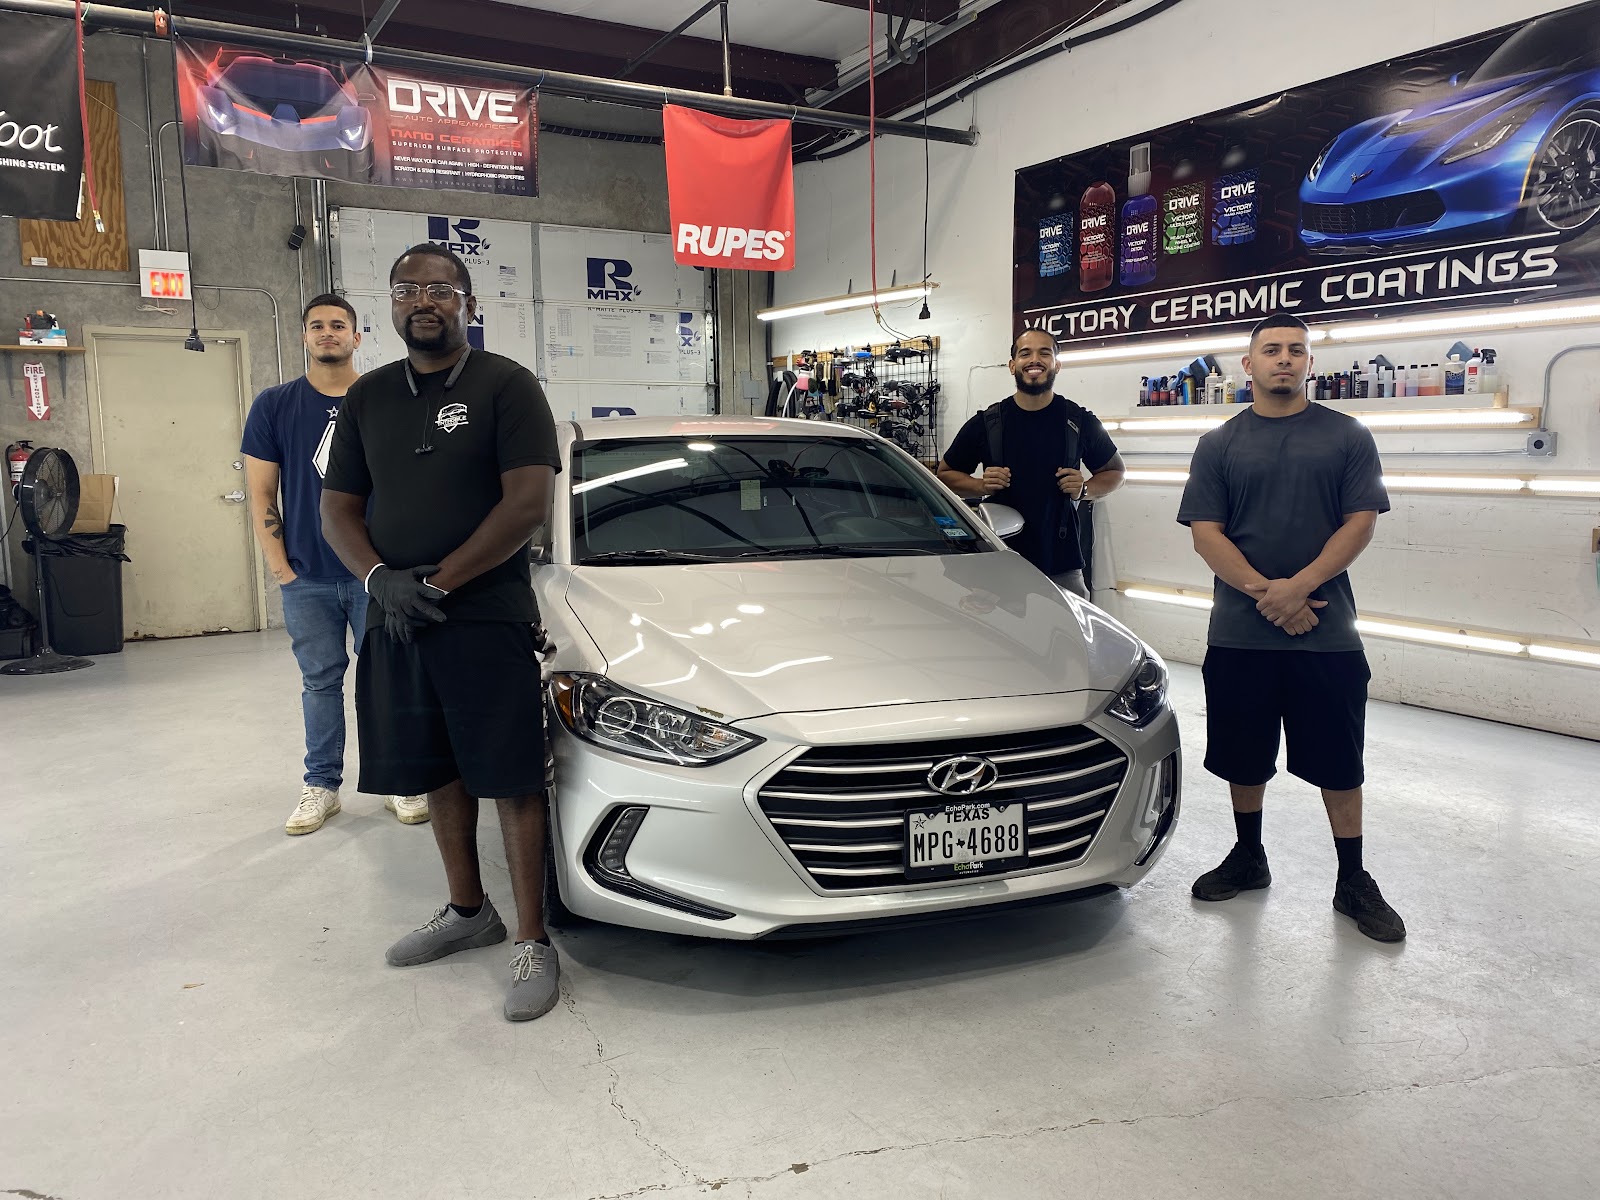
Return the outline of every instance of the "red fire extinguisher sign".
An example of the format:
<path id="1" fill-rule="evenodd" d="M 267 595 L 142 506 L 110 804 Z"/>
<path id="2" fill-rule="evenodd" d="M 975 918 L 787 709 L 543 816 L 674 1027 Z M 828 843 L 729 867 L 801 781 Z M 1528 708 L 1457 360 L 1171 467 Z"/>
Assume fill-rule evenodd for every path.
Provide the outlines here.
<path id="1" fill-rule="evenodd" d="M 28 396 L 26 406 L 28 420 L 49 421 L 51 411 L 45 367 L 43 363 L 32 362 L 24 364 L 23 373 L 27 382 L 27 390 Z"/>

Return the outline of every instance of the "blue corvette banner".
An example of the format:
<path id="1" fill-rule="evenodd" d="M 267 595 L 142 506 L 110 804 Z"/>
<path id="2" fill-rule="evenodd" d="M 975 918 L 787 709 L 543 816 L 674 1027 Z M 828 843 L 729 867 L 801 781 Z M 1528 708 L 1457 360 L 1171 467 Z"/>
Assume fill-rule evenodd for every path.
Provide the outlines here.
<path id="1" fill-rule="evenodd" d="M 530 88 L 451 77 L 424 75 L 353 63 L 189 40 L 180 42 L 180 95 L 186 163 L 276 175 L 302 176 L 381 185 L 537 196 L 537 96 Z"/>
<path id="2" fill-rule="evenodd" d="M 1273 310 L 1289 310 L 1310 321 L 1472 306 L 1504 306 L 1600 292 L 1600 0 L 1595 1 L 1016 172 L 1014 325 L 1047 328 L 1063 343 L 1098 345 L 1207 327 L 1247 326 Z"/>

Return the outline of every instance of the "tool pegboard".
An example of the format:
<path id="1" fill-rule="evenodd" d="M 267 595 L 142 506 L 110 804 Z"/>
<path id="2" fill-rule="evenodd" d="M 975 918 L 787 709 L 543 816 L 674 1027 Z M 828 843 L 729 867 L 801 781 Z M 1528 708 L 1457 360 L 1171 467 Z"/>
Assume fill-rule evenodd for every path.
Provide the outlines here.
<path id="1" fill-rule="evenodd" d="M 876 432 L 924 462 L 935 462 L 940 385 L 938 337 L 919 337 L 895 342 L 803 352 L 773 360 L 774 384 L 770 395 L 768 415 L 850 423 Z"/>

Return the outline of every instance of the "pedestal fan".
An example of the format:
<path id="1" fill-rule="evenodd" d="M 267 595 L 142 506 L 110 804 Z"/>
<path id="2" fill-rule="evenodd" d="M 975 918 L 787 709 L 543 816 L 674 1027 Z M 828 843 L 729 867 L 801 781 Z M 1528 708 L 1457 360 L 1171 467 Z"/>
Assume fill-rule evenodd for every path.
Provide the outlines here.
<path id="1" fill-rule="evenodd" d="M 26 464 L 18 490 L 18 502 L 25 527 L 33 541 L 33 561 L 38 608 L 40 645 L 34 656 L 0 667 L 0 675 L 30 675 L 66 672 L 92 666 L 92 659 L 60 655 L 50 646 L 49 615 L 41 553 L 41 542 L 66 537 L 76 517 L 80 495 L 79 473 L 71 456 L 61 449 L 44 447 L 34 451 Z"/>

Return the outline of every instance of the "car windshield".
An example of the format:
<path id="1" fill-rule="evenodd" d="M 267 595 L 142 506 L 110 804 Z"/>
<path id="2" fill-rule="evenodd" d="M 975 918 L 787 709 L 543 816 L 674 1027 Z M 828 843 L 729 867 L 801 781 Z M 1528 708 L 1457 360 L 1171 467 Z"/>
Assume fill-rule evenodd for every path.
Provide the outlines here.
<path id="1" fill-rule="evenodd" d="M 969 553 L 992 550 L 965 506 L 947 496 L 928 472 L 881 443 L 861 439 L 714 435 L 602 440 L 574 447 L 572 476 L 574 561 L 580 564 L 719 561 L 787 557 L 837 557 Z"/>
<path id="2" fill-rule="evenodd" d="M 1476 83 L 1551 69 L 1568 70 L 1600 68 L 1600 34 L 1592 7 L 1587 5 L 1577 10 L 1546 16 L 1532 21 L 1506 39 L 1472 76 L 1472 82 Z"/>
<path id="3" fill-rule="evenodd" d="M 265 108 L 269 113 L 280 104 L 289 104 L 301 116 L 313 113 L 339 97 L 340 88 L 330 73 L 322 67 L 306 64 L 292 64 L 253 59 L 239 59 L 225 69 L 221 80 L 227 89 L 242 100 Z"/>

